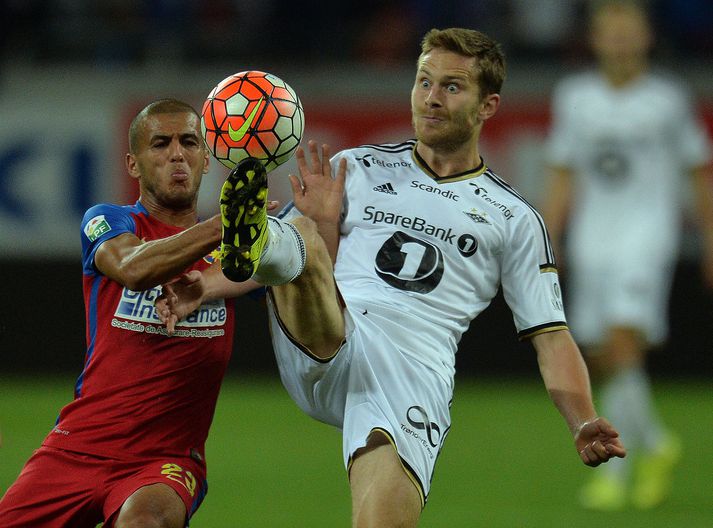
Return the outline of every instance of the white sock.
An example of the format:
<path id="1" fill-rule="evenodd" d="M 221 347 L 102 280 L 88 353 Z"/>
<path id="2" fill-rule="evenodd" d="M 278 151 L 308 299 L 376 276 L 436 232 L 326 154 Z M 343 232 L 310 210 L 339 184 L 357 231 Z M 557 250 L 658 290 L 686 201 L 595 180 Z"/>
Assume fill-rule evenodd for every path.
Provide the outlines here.
<path id="1" fill-rule="evenodd" d="M 655 409 L 649 378 L 642 367 L 632 367 L 617 373 L 604 384 L 601 390 L 602 412 L 620 432 L 622 442 L 632 453 L 641 449 L 648 450 L 657 445 L 662 439 L 664 434 L 660 419 Z M 613 475 L 625 476 L 628 456 L 627 459 L 612 459 L 605 466 Z"/>
<path id="2" fill-rule="evenodd" d="M 291 224 L 272 216 L 268 216 L 268 240 L 263 250 L 259 265 L 252 278 L 263 285 L 278 285 L 290 282 L 300 275 L 305 265 L 306 257 L 305 244 L 297 229 Z"/>

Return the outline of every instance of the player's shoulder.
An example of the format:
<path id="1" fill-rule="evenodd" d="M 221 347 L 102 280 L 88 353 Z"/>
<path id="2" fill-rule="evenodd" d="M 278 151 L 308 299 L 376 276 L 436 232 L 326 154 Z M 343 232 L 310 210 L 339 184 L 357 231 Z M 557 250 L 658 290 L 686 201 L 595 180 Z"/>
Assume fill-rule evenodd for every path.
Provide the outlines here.
<path id="1" fill-rule="evenodd" d="M 140 214 L 148 214 L 139 201 L 132 205 L 122 205 L 110 203 L 99 203 L 89 208 L 85 213 L 81 222 L 81 228 L 87 236 L 91 239 L 93 234 L 114 230 L 120 226 L 124 226 L 125 229 L 133 230 L 135 226 L 135 217 Z"/>
<path id="2" fill-rule="evenodd" d="M 474 180 L 473 187 L 477 186 L 485 190 L 493 196 L 496 196 L 504 202 L 515 204 L 520 203 L 528 203 L 525 199 L 511 183 L 496 173 L 491 168 L 486 167 L 485 171 L 477 178 Z"/>
<path id="3" fill-rule="evenodd" d="M 516 218 L 522 220 L 541 222 L 541 216 L 536 209 L 520 191 L 510 183 L 503 178 L 499 176 L 488 167 L 471 185 L 473 186 L 475 195 L 487 201 L 505 213 L 505 217 L 509 221 Z"/>
<path id="4" fill-rule="evenodd" d="M 667 100 L 679 100 L 683 101 L 688 100 L 690 96 L 688 88 L 684 79 L 675 73 L 668 70 L 659 69 L 653 71 L 646 75 L 643 82 L 648 89 L 658 94 L 663 98 Z"/>
<path id="5" fill-rule="evenodd" d="M 136 210 L 136 205 L 122 205 L 110 203 L 100 203 L 92 206 L 84 212 L 83 223 L 84 223 L 100 215 L 109 215 L 114 216 L 128 214 L 133 210 Z"/>

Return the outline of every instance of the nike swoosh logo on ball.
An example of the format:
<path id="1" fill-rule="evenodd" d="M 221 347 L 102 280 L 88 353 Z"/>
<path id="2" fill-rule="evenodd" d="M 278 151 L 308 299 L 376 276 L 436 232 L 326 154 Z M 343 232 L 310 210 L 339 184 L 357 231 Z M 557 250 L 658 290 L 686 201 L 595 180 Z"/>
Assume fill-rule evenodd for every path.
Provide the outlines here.
<path id="1" fill-rule="evenodd" d="M 248 130 L 257 113 L 264 98 L 263 95 L 258 101 L 248 117 L 240 127 L 236 130 L 233 129 L 230 123 L 228 125 L 228 134 L 231 140 L 235 142 L 239 141 L 244 137 Z"/>

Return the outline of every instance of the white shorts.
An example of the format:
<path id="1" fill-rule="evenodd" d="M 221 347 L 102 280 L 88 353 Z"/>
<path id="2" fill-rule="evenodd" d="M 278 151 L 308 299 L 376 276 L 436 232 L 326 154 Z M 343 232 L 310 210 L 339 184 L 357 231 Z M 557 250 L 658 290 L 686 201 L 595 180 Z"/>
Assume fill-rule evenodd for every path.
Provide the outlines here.
<path id="1" fill-rule="evenodd" d="M 272 301 L 268 295 L 268 308 L 273 345 L 282 381 L 288 392 L 302 410 L 314 418 L 342 429 L 344 462 L 347 469 L 356 450 L 365 446 L 370 433 L 375 430 L 385 433 L 394 446 L 407 473 L 418 489 L 424 505 L 427 498 L 436 460 L 450 428 L 450 406 L 453 394 L 452 385 L 427 366 L 405 354 L 379 326 L 379 316 L 369 313 L 365 316 L 361 310 L 345 311 L 346 323 L 346 341 L 335 356 L 327 361 L 320 361 L 288 336 L 275 313 Z"/>
<path id="2" fill-rule="evenodd" d="M 605 337 L 608 329 L 615 326 L 624 326 L 639 329 L 650 345 L 662 344 L 668 334 L 668 306 L 670 290 L 674 271 L 673 266 L 667 263 L 654 263 L 649 261 L 645 263 L 622 265 L 611 263 L 605 267 L 583 264 L 571 266 L 567 288 L 567 317 L 569 326 L 575 339 L 581 345 L 588 346 L 600 344 Z"/>

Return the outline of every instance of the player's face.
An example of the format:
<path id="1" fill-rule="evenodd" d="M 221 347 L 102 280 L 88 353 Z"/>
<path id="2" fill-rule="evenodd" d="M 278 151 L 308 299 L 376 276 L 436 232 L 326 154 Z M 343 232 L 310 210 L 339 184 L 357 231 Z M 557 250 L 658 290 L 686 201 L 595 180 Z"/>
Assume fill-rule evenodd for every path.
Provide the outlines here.
<path id="1" fill-rule="evenodd" d="M 202 176 L 208 169 L 209 156 L 201 136 L 199 118 L 191 113 L 166 113 L 149 116 L 144 122 L 137 150 L 134 154 L 129 154 L 128 161 L 129 170 L 133 176 L 139 179 L 142 197 L 154 200 L 156 204 L 172 209 L 182 209 L 195 207 Z"/>
<path id="2" fill-rule="evenodd" d="M 604 8 L 592 19 L 592 49 L 599 59 L 605 66 L 614 67 L 638 67 L 642 61 L 645 61 L 652 42 L 652 36 L 645 15 L 635 7 L 619 7 Z"/>
<path id="3" fill-rule="evenodd" d="M 411 94 L 412 122 L 418 141 L 434 149 L 454 150 L 466 143 L 476 141 L 482 122 L 479 113 L 481 102 L 474 65 L 476 59 L 440 49 L 435 49 L 420 58 L 415 81 Z"/>

